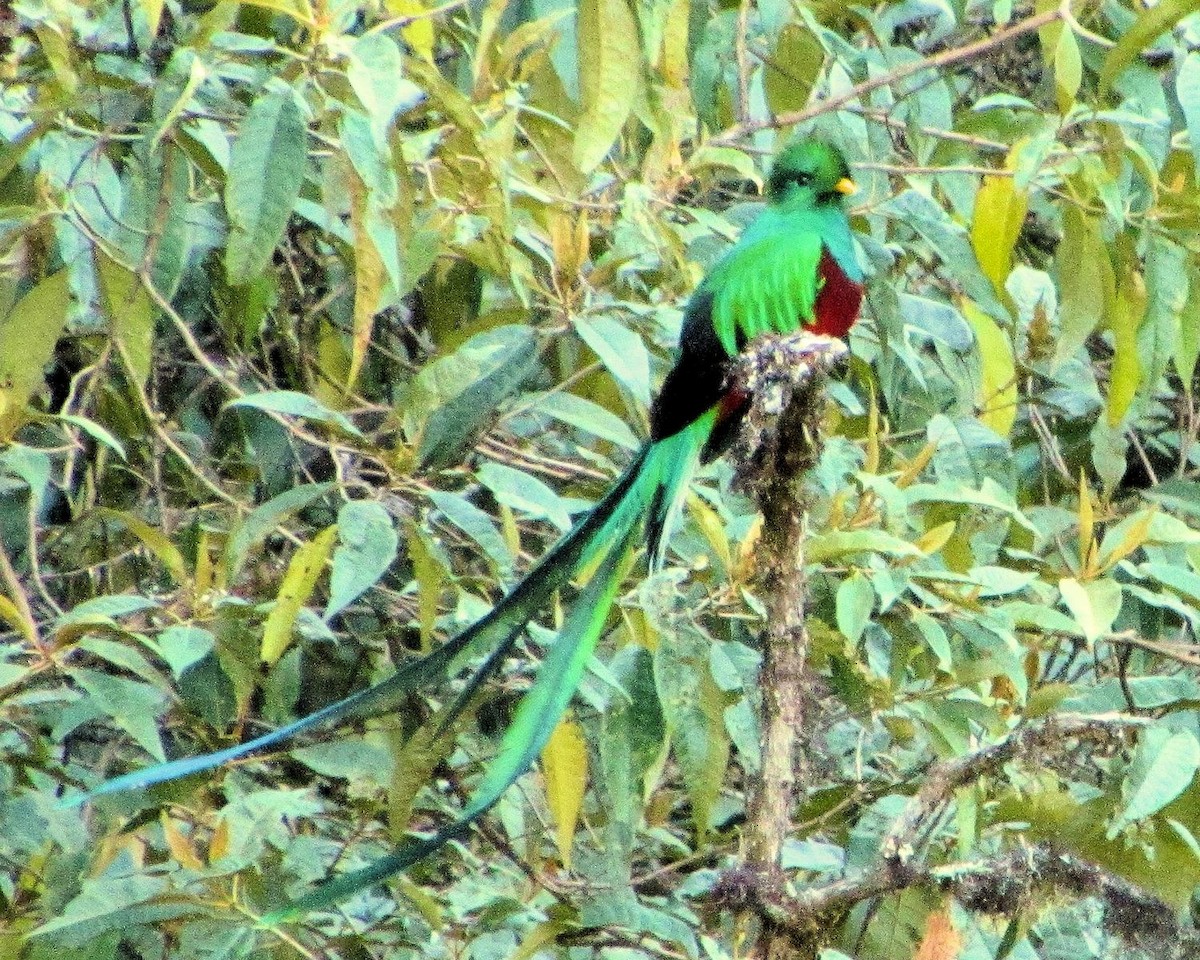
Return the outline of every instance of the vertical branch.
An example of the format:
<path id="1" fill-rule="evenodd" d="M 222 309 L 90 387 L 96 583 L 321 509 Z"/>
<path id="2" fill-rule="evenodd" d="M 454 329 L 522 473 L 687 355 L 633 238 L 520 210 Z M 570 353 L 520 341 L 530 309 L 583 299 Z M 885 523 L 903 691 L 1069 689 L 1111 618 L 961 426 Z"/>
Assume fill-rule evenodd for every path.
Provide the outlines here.
<path id="1" fill-rule="evenodd" d="M 748 50 L 748 43 L 750 0 L 742 0 L 739 5 L 735 43 L 735 55 L 738 89 L 735 110 L 737 123 L 746 123 L 750 121 L 751 114 L 750 97 L 750 66 Z"/>
<path id="2" fill-rule="evenodd" d="M 806 586 L 803 549 L 806 526 L 803 480 L 819 454 L 818 429 L 824 404 L 823 382 L 830 367 L 845 355 L 846 347 L 838 340 L 803 333 L 789 337 L 762 337 L 745 352 L 734 373 L 735 387 L 751 395 L 751 407 L 734 451 L 738 486 L 754 499 L 764 518 L 757 554 L 757 587 L 768 613 L 763 648 L 760 709 L 762 770 L 752 787 L 745 832 L 747 879 L 756 889 L 781 887 L 780 855 L 790 827 L 803 770 L 805 675 L 808 635 L 805 625 Z M 756 953 L 772 960 L 802 953 L 794 933 L 766 923 Z"/>
<path id="3" fill-rule="evenodd" d="M 800 501 L 773 497 L 761 505 L 764 521 L 758 561 L 757 594 L 765 599 L 768 621 L 762 649 L 760 722 L 761 726 L 761 774 L 749 801 L 746 859 L 769 873 L 777 869 L 796 798 L 796 785 L 801 774 L 800 733 L 803 716 L 803 674 L 809 638 L 804 626 L 805 588 L 803 561 L 804 508 Z"/>

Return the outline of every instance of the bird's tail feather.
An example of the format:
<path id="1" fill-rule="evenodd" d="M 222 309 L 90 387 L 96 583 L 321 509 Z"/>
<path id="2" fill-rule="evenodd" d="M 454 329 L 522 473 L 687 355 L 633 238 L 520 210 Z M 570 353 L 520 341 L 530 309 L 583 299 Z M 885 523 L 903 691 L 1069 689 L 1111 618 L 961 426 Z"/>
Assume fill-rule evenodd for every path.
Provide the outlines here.
<path id="1" fill-rule="evenodd" d="M 641 512 L 636 494 L 650 448 L 646 445 L 601 501 L 529 570 L 519 583 L 487 614 L 428 655 L 403 665 L 386 679 L 267 734 L 215 752 L 174 760 L 107 780 L 88 791 L 62 798 L 59 805 L 72 807 L 104 794 L 140 789 L 211 769 L 265 750 L 280 747 L 300 734 L 379 714 L 395 708 L 410 693 L 456 672 L 465 660 L 483 650 L 490 651 L 486 661 L 469 682 L 466 693 L 473 693 L 498 667 L 529 620 L 548 601 L 552 594 L 595 556 L 598 546 L 624 534 L 636 521 Z M 458 712 L 468 699 L 460 694 Z"/>
<path id="2" fill-rule="evenodd" d="M 264 923 L 271 925 L 288 922 L 310 911 L 322 909 L 415 864 L 451 840 L 461 836 L 533 765 L 568 706 L 601 634 L 621 582 L 622 566 L 631 552 L 637 529 L 630 525 L 615 543 L 611 542 L 599 569 L 578 596 L 539 670 L 533 685 L 522 699 L 498 751 L 458 818 L 428 838 L 408 842 L 369 866 L 320 885 L 285 908 L 264 917 Z"/>

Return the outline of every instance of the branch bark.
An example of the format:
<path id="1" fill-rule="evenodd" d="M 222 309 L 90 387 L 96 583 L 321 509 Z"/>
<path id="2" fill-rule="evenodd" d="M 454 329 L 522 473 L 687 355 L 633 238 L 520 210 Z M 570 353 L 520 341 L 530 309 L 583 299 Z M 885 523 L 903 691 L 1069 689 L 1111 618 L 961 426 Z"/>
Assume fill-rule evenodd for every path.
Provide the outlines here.
<path id="1" fill-rule="evenodd" d="M 803 548 L 805 525 L 803 477 L 819 455 L 818 428 L 823 408 L 823 383 L 830 368 L 846 354 L 846 346 L 837 340 L 803 333 L 789 337 L 761 336 L 742 356 L 733 375 L 734 388 L 751 395 L 751 406 L 733 452 L 737 485 L 755 500 L 764 519 L 757 554 L 757 590 L 768 611 L 761 672 L 761 772 L 748 803 L 744 856 L 749 870 L 765 884 L 783 886 L 779 859 L 796 801 L 798 777 L 802 776 L 806 657 L 809 639 L 804 622 L 806 589 Z M 767 921 L 757 943 L 758 956 L 778 960 L 797 954 L 793 934 L 763 914 Z"/>

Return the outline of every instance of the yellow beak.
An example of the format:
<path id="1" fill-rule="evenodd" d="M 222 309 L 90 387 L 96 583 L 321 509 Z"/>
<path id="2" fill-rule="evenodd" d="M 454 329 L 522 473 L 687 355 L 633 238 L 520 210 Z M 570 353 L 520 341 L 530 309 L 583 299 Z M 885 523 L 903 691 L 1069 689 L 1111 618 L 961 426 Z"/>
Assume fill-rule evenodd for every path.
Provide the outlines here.
<path id="1" fill-rule="evenodd" d="M 844 195 L 849 196 L 857 192 L 858 188 L 854 181 L 847 177 L 840 179 L 833 189 Z"/>

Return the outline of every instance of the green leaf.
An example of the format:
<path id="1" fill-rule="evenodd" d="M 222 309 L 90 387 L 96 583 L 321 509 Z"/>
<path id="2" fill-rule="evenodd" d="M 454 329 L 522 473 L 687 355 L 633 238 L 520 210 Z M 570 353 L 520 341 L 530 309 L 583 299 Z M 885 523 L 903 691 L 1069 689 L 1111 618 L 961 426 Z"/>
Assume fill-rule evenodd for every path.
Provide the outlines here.
<path id="1" fill-rule="evenodd" d="M 43 370 L 52 358 L 55 346 L 66 325 L 71 304 L 67 270 L 61 270 L 46 277 L 16 303 L 0 323 L 0 439 L 9 439 L 26 418 L 26 407 L 32 395 L 44 382 Z"/>
<path id="2" fill-rule="evenodd" d="M 225 194 L 225 202 L 231 228 L 225 260 L 229 283 L 237 287 L 251 281 L 265 269 L 282 237 L 304 179 L 307 156 L 307 129 L 300 105 L 293 91 L 272 85 L 253 102 L 233 144 Z"/>
<path id="3" fill-rule="evenodd" d="M 767 60 L 762 75 L 763 91 L 771 111 L 777 115 L 801 109 L 807 104 L 825 62 L 825 48 L 815 33 L 805 24 L 794 22 L 785 25 L 779 33 L 772 56 Z"/>
<path id="4" fill-rule="evenodd" d="M 607 928 L 612 927 L 623 929 L 635 934 L 647 934 L 661 941 L 679 944 L 691 960 L 695 960 L 699 955 L 692 929 L 680 919 L 668 913 L 640 903 L 632 891 L 626 889 L 600 892 L 596 896 L 588 898 L 580 911 L 580 923 L 585 927 Z"/>
<path id="5" fill-rule="evenodd" d="M 875 593 L 868 578 L 857 571 L 839 586 L 836 599 L 836 617 L 838 629 L 852 643 L 857 643 L 870 620 L 875 600 Z"/>
<path id="6" fill-rule="evenodd" d="M 1190 395 L 1193 390 L 1193 379 L 1200 353 L 1200 295 L 1191 295 L 1187 297 L 1180 313 L 1179 332 L 1176 350 L 1172 358 L 1175 369 L 1183 383 L 1185 392 Z M 1194 268 L 1188 271 L 1188 291 L 1200 294 L 1200 272 Z"/>
<path id="7" fill-rule="evenodd" d="M 191 172 L 189 161 L 183 150 L 172 143 L 164 149 L 159 204 L 165 207 L 165 212 L 160 212 L 161 221 L 153 248 L 154 256 L 148 281 L 165 300 L 171 301 L 178 291 L 188 266 L 199 230 L 193 225 L 193 218 L 197 217 L 197 206 L 192 204 L 190 196 Z"/>
<path id="8" fill-rule="evenodd" d="M 352 389 L 357 381 L 369 349 L 375 318 L 381 307 L 386 280 L 382 250 L 388 248 L 394 253 L 396 246 L 393 230 L 391 243 L 380 246 L 372 236 L 371 223 L 385 222 L 377 207 L 377 198 L 369 194 L 366 185 L 354 171 L 347 177 L 351 203 L 351 221 L 353 234 L 355 287 L 353 317 L 353 334 L 351 340 L 351 358 L 346 381 L 348 389 Z"/>
<path id="9" fill-rule="evenodd" d="M 128 460 L 124 445 L 105 428 L 87 417 L 66 413 L 56 414 L 56 418 L 81 429 L 94 440 L 107 447 L 114 452 L 123 460 Z"/>
<path id="10" fill-rule="evenodd" d="M 1072 29 L 1064 26 L 1061 30 L 1053 58 L 1055 89 L 1059 110 L 1064 116 L 1068 114 L 1074 104 L 1082 82 L 1082 60 L 1078 42 Z"/>
<path id="11" fill-rule="evenodd" d="M 418 388 L 429 396 L 431 402 L 446 398 L 429 415 L 421 432 L 418 461 L 422 469 L 437 469 L 456 465 L 479 434 L 494 422 L 501 404 L 514 395 L 538 367 L 537 343 L 529 327 L 507 324 L 473 336 L 450 356 L 439 360 L 422 370 L 418 378 Z"/>
<path id="12" fill-rule="evenodd" d="M 595 402 L 571 393 L 556 391 L 541 395 L 531 401 L 533 409 L 629 450 L 638 450 L 641 444 L 623 420 Z"/>
<path id="13" fill-rule="evenodd" d="M 159 734 L 157 720 L 167 710 L 167 700 L 161 692 L 148 684 L 84 668 L 68 667 L 64 672 L 86 692 L 96 706 L 119 727 L 124 730 L 155 759 L 162 763 L 166 760 Z"/>
<path id="14" fill-rule="evenodd" d="M 976 400 L 980 420 L 999 436 L 1007 437 L 1011 431 L 1018 412 L 1018 398 L 1016 365 L 1011 338 L 996 321 L 982 312 L 971 301 L 963 301 L 962 309 L 975 335 L 979 351 L 980 379 Z"/>
<path id="15" fill-rule="evenodd" d="M 159 560 L 178 584 L 186 584 L 189 574 L 189 568 L 181 552 L 164 532 L 128 512 L 97 508 L 97 515 L 121 523 L 143 543 Z"/>
<path id="16" fill-rule="evenodd" d="M 152 646 L 171 669 L 177 680 L 190 667 L 208 655 L 215 648 L 215 638 L 209 630 L 194 626 L 175 624 L 164 629 L 152 641 Z"/>
<path id="17" fill-rule="evenodd" d="M 1194 179 L 1200 175 L 1200 53 L 1188 52 L 1183 58 L 1176 76 L 1175 85 L 1176 96 L 1185 119 L 1193 160 Z"/>
<path id="18" fill-rule="evenodd" d="M 547 519 L 564 532 L 571 528 L 571 519 L 561 498 L 547 485 L 532 475 L 508 466 L 488 461 L 478 472 L 479 481 L 490 490 L 499 502 L 533 517 Z"/>
<path id="19" fill-rule="evenodd" d="M 233 581 L 247 558 L 250 548 L 261 541 L 286 519 L 321 498 L 336 486 L 332 483 L 308 484 L 292 488 L 262 504 L 245 517 L 235 529 L 226 546 L 224 559 L 228 580 Z"/>
<path id="20" fill-rule="evenodd" d="M 1200 9 L 1200 0 L 1162 0 L 1160 2 L 1143 10 L 1134 23 L 1121 37 L 1113 49 L 1108 54 L 1100 74 L 1097 94 L 1102 98 L 1107 95 L 1118 76 L 1148 47 L 1162 34 L 1188 15 Z"/>
<path id="21" fill-rule="evenodd" d="M 497 529 L 490 516 L 460 495 L 444 491 L 428 491 L 428 497 L 449 522 L 458 528 L 480 546 L 495 568 L 501 580 L 507 582 L 512 580 L 514 559 L 504 538 Z"/>
<path id="22" fill-rule="evenodd" d="M 344 414 L 331 410 L 314 397 L 308 394 L 286 390 L 276 390 L 247 395 L 229 402 L 226 408 L 256 409 L 296 416 L 309 420 L 328 424 L 336 427 L 344 433 L 357 439 L 364 439 L 362 434 Z"/>
<path id="23" fill-rule="evenodd" d="M 853 554 L 872 552 L 894 557 L 921 556 L 921 551 L 908 541 L 879 530 L 856 530 L 852 531 L 838 531 L 812 536 L 805 544 L 805 562 L 818 564 Z"/>
<path id="24" fill-rule="evenodd" d="M 632 110 L 641 84 L 640 46 L 637 23 L 627 0 L 581 0 L 578 6 L 578 61 L 583 110 L 576 127 L 573 154 L 575 166 L 583 173 L 589 173 L 604 159 L 615 142 Z"/>
<path id="25" fill-rule="evenodd" d="M 574 320 L 575 328 L 580 337 L 597 355 L 608 369 L 633 395 L 643 406 L 650 406 L 650 371 L 649 356 L 641 337 L 616 320 L 606 317 L 590 320 L 577 316 Z"/>
<path id="26" fill-rule="evenodd" d="M 1055 366 L 1074 356 L 1103 318 L 1105 305 L 1105 274 L 1110 271 L 1107 265 L 1107 256 L 1098 225 L 1074 204 L 1065 205 L 1062 213 L 1063 235 L 1057 251 L 1060 326 L 1054 358 Z"/>
<path id="27" fill-rule="evenodd" d="M 405 76 L 402 52 L 395 39 L 387 33 L 371 31 L 355 40 L 349 54 L 346 76 L 357 97 L 369 115 L 378 140 L 382 144 L 386 143 L 387 132 L 393 118 L 398 111 L 415 105 L 424 95 L 420 88 Z"/>
<path id="28" fill-rule="evenodd" d="M 1111 578 L 1104 578 L 1083 583 L 1074 578 L 1064 578 L 1059 581 L 1059 588 L 1063 601 L 1083 632 L 1088 642 L 1092 644 L 1109 633 L 1122 605 L 1122 592 L 1120 584 Z"/>
<path id="29" fill-rule="evenodd" d="M 711 677 L 708 653 L 709 639 L 693 627 L 680 623 L 673 636 L 664 640 L 655 651 L 654 669 L 658 696 L 693 809 L 693 818 L 698 837 L 703 840 L 712 828 L 712 817 L 721 788 L 730 750 L 730 739 L 724 723 L 725 696 Z"/>
<path id="30" fill-rule="evenodd" d="M 1124 807 L 1110 825 L 1107 836 L 1111 840 L 1127 825 L 1154 815 L 1182 794 L 1191 784 L 1196 772 L 1200 767 L 1200 743 L 1191 732 L 1184 731 L 1172 733 L 1164 728 L 1151 728 L 1143 733 L 1123 786 L 1126 801 Z"/>
<path id="31" fill-rule="evenodd" d="M 341 508 L 337 516 L 338 545 L 333 556 L 329 598 L 322 618 L 328 621 L 376 583 L 386 572 L 397 555 L 399 539 L 390 515 L 384 507 L 374 501 L 352 501 Z"/>
<path id="32" fill-rule="evenodd" d="M 1113 357 L 1110 373 L 1108 404 L 1108 425 L 1114 429 L 1121 424 L 1134 398 L 1143 376 L 1143 367 L 1139 355 L 1138 332 L 1146 313 L 1147 292 L 1141 273 L 1133 268 L 1125 272 L 1119 284 L 1109 321 L 1113 334 Z"/>
<path id="33" fill-rule="evenodd" d="M 34 931 L 33 937 L 53 936 L 54 945 L 89 944 L 106 931 L 115 929 L 127 932 L 138 923 L 151 924 L 156 921 L 166 921 L 195 911 L 193 904 L 158 899 L 168 890 L 168 880 L 165 876 L 140 875 L 85 878 L 79 893 L 61 909 L 61 913 Z"/>
<path id="34" fill-rule="evenodd" d="M 599 739 L 600 771 L 598 787 L 602 790 L 612 821 L 608 834 L 611 843 L 626 861 L 630 855 L 635 841 L 635 829 L 641 816 L 646 780 L 654 767 L 665 759 L 666 729 L 655 683 L 654 658 L 645 648 L 635 644 L 630 644 L 617 651 L 610 664 L 612 674 L 620 686 L 620 691 L 609 696 L 602 718 L 602 735 Z"/>
<path id="35" fill-rule="evenodd" d="M 446 574 L 443 564 L 422 530 L 415 524 L 411 524 L 408 531 L 407 545 L 418 595 L 418 618 L 422 651 L 429 652 L 432 648 L 432 639 L 438 611 L 442 587 Z"/>
<path id="36" fill-rule="evenodd" d="M 122 357 L 128 365 L 131 374 L 140 385 L 146 385 L 153 363 L 153 339 L 156 312 L 149 296 L 136 276 L 122 265 L 111 259 L 102 250 L 97 253 L 97 268 L 111 331 Z"/>
<path id="37" fill-rule="evenodd" d="M 761 187 L 762 179 L 757 166 L 751 156 L 743 151 L 730 147 L 723 147 L 706 144 L 701 146 L 690 155 L 687 161 L 687 169 L 693 173 L 706 168 L 727 169 L 732 170 L 745 180 L 750 181 Z"/>

